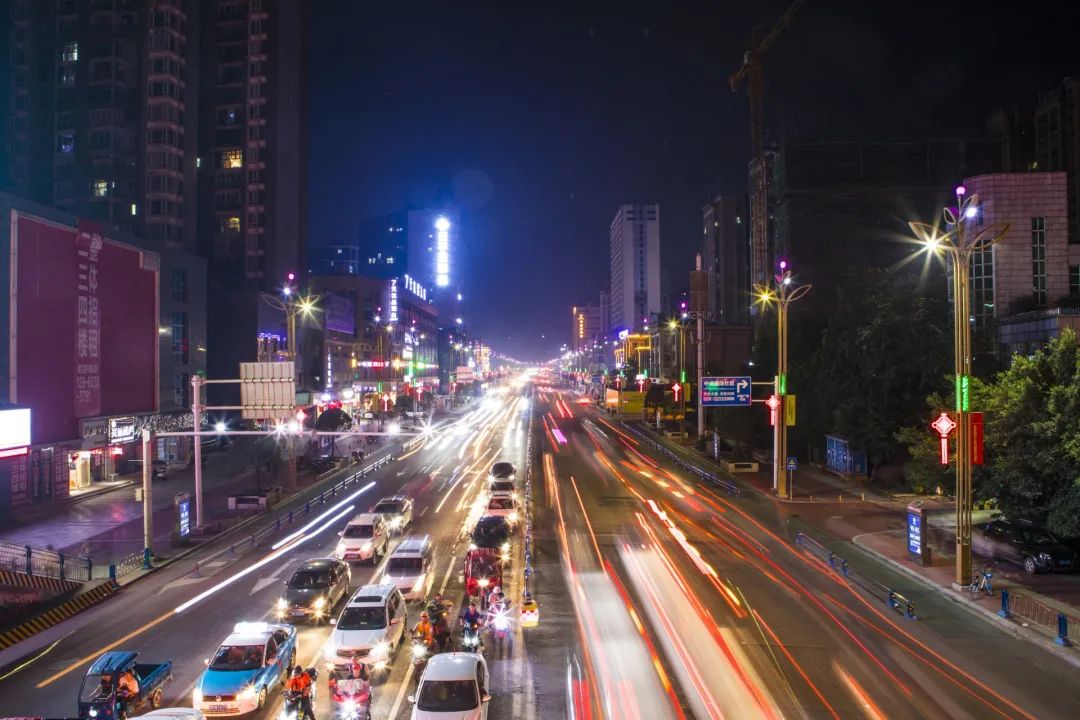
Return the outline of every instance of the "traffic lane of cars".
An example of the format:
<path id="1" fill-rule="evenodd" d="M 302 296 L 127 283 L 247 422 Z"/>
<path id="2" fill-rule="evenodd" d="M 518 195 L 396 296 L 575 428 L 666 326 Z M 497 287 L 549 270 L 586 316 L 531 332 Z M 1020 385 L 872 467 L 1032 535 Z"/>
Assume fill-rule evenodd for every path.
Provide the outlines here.
<path id="1" fill-rule="evenodd" d="M 101 606 L 87 612 L 84 625 L 35 662 L 0 684 L 0 705 L 12 709 L 24 707 L 27 713 L 65 714 L 72 709 L 86 664 L 106 649 L 121 645 L 141 651 L 147 660 L 158 657 L 191 658 L 198 666 L 183 662 L 176 664 L 174 688 L 190 687 L 201 668 L 205 650 L 201 643 L 225 637 L 235 622 L 251 615 L 244 610 L 257 610 L 260 617 L 268 607 L 263 596 L 268 593 L 279 594 L 283 579 L 274 572 L 285 569 L 286 561 L 265 566 L 248 576 L 248 581 L 236 582 L 203 601 L 241 610 L 235 613 L 186 612 L 175 616 L 171 611 L 182 601 L 228 577 L 241 573 L 266 557 L 265 548 L 241 551 L 236 558 L 225 558 L 202 564 L 197 571 L 181 564 L 153 574 Z M 399 490 L 403 482 L 393 471 L 398 471 L 406 482 L 425 460 L 415 456 L 404 461 L 407 465 L 393 464 L 374 475 L 376 486 L 356 500 L 365 503 L 376 501 L 378 492 Z M 330 555 L 338 538 L 324 533 L 293 551 L 297 558 Z M 36 687 L 47 680 L 45 687 Z"/>
<path id="2" fill-rule="evenodd" d="M 855 702 L 864 694 L 888 715 L 906 714 L 927 717 L 984 714 L 992 708 L 1006 717 L 1034 716 L 1056 717 L 1054 705 L 1063 707 L 1076 699 L 1060 696 L 1032 696 L 1026 688 L 1039 687 L 1041 678 L 1066 677 L 1070 670 L 1052 657 L 1039 658 L 1041 651 L 999 631 L 947 602 L 936 603 L 936 611 L 952 617 L 912 622 L 903 619 L 872 597 L 843 581 L 817 561 L 802 555 L 778 533 L 768 529 L 777 521 L 775 506 L 751 495 L 729 502 L 723 495 L 713 498 L 726 513 L 711 509 L 703 501 L 710 496 L 702 492 L 695 499 L 703 508 L 697 511 L 686 498 L 679 499 L 663 488 L 656 489 L 670 498 L 664 507 L 678 508 L 697 523 L 686 528 L 703 556 L 759 615 L 754 618 L 768 624 L 829 701 L 837 705 Z M 911 584 L 883 566 L 874 571 L 882 581 Z M 1031 657 L 1034 662 L 1015 667 L 999 662 L 1001 657 Z M 747 560 L 731 561 L 733 549 Z M 803 686 L 804 703 L 815 703 Z M 799 685 L 789 669 L 792 684 L 798 691 Z M 817 648 L 837 648 L 823 655 Z M 635 482 L 647 486 L 649 480 L 643 477 Z M 970 652 L 976 645 L 982 652 Z"/>

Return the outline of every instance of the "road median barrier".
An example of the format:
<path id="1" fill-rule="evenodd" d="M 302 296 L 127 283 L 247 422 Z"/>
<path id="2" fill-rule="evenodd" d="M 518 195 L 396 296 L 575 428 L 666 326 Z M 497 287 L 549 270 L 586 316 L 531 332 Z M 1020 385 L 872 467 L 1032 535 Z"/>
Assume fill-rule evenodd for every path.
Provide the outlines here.
<path id="1" fill-rule="evenodd" d="M 853 584 L 885 604 L 890 608 L 899 612 L 909 619 L 917 619 L 913 601 L 894 589 L 862 574 L 850 566 L 847 560 L 839 556 L 800 530 L 795 536 L 795 543 Z"/>
<path id="2" fill-rule="evenodd" d="M 103 601 L 119 590 L 119 585 L 112 579 L 98 582 L 88 583 L 66 599 L 28 619 L 8 630 L 0 633 L 0 650 L 4 650 L 32 637 Z"/>

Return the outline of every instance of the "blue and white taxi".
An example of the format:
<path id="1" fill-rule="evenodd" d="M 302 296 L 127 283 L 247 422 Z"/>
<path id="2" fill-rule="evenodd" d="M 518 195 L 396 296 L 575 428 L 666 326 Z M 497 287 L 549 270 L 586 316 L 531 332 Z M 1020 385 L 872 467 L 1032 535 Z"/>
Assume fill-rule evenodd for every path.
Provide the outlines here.
<path id="1" fill-rule="evenodd" d="M 193 693 L 193 707 L 203 712 L 207 717 L 234 716 L 248 713 L 264 708 L 270 693 L 287 679 L 288 670 L 295 662 L 297 654 L 297 630 L 293 625 L 259 622 L 242 622 L 235 625 L 232 632 L 206 662 L 207 668 L 197 680 Z"/>

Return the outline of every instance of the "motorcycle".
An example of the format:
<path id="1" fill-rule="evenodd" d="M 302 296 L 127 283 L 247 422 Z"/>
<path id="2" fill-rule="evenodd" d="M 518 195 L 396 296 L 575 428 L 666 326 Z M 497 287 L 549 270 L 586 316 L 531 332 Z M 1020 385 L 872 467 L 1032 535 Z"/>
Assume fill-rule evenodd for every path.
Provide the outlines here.
<path id="1" fill-rule="evenodd" d="M 437 650 L 435 644 L 427 645 L 420 639 L 415 637 L 411 650 L 411 656 L 414 669 L 414 683 L 418 684 L 431 655 L 436 654 Z"/>
<path id="2" fill-rule="evenodd" d="M 346 683 L 355 682 L 359 685 L 359 681 L 339 681 L 334 689 L 331 696 L 334 717 L 338 720 L 372 720 L 370 711 L 371 699 L 370 685 L 361 691 L 359 687 L 352 693 Z"/>
<path id="3" fill-rule="evenodd" d="M 511 618 L 509 610 L 510 604 L 509 600 L 504 599 L 490 606 L 488 620 L 487 624 L 495 640 L 499 641 L 511 638 Z"/>
<path id="4" fill-rule="evenodd" d="M 440 651 L 446 651 L 451 641 L 451 633 L 448 621 L 449 602 L 441 605 L 433 601 L 427 605 L 427 609 L 434 632 L 436 642 Z"/>
<path id="5" fill-rule="evenodd" d="M 315 718 L 307 716 L 302 710 L 301 693 L 291 691 L 286 689 L 283 692 L 284 701 L 279 720 L 315 720 Z M 311 668 L 306 671 L 311 678 L 310 697 L 310 704 L 313 709 L 316 703 L 317 680 L 318 672 L 316 668 Z"/>
<path id="6" fill-rule="evenodd" d="M 468 623 L 463 618 L 462 623 L 461 638 L 461 650 L 464 652 L 473 652 L 482 654 L 484 648 L 480 633 L 482 625 L 479 622 L 475 623 Z"/>

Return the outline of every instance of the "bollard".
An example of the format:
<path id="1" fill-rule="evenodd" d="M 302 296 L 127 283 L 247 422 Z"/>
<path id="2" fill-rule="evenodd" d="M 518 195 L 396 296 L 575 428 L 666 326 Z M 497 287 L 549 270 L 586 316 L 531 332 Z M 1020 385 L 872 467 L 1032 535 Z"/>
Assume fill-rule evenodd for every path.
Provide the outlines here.
<path id="1" fill-rule="evenodd" d="M 896 606 L 894 596 L 894 592 L 890 589 L 887 594 L 886 601 L 887 605 L 891 608 L 895 608 Z"/>
<path id="2" fill-rule="evenodd" d="M 834 564 L 835 556 L 834 554 L 831 550 L 828 554 L 828 562 L 829 566 L 834 568 L 835 566 L 835 562 Z"/>
<path id="3" fill-rule="evenodd" d="M 143 563 L 142 567 L 147 570 L 151 569 L 151 552 L 150 548 L 144 548 L 143 555 Z"/>
<path id="4" fill-rule="evenodd" d="M 1058 635 L 1055 641 L 1058 644 L 1064 646 L 1070 646 L 1071 644 L 1068 638 L 1068 620 L 1066 615 L 1062 613 L 1058 613 Z"/>
<path id="5" fill-rule="evenodd" d="M 192 577 L 197 578 L 201 577 L 201 575 L 198 561 L 195 561 L 193 565 Z"/>
<path id="6" fill-rule="evenodd" d="M 802 534 L 799 530 L 796 534 L 795 539 L 795 543 L 798 545 L 802 545 L 801 540 Z"/>
<path id="7" fill-rule="evenodd" d="M 279 531 L 281 526 L 281 520 L 279 516 L 275 521 L 275 532 Z"/>
<path id="8" fill-rule="evenodd" d="M 290 511 L 288 515 L 288 520 L 287 520 L 289 524 L 292 524 L 294 521 L 293 511 Z"/>
<path id="9" fill-rule="evenodd" d="M 254 547 L 258 546 L 257 545 L 256 538 L 256 534 L 253 533 L 250 538 L 251 544 Z"/>
<path id="10" fill-rule="evenodd" d="M 310 501 L 306 501 L 304 510 L 305 514 L 309 514 L 311 509 L 310 505 Z"/>
<path id="11" fill-rule="evenodd" d="M 1000 616 L 1006 619 L 1010 617 L 1009 601 L 1010 599 L 1009 593 L 1007 589 L 1002 589 L 1001 594 L 1001 609 L 998 613 Z"/>
<path id="12" fill-rule="evenodd" d="M 235 544 L 231 544 L 229 548 L 229 556 L 232 558 L 236 557 L 235 556 Z"/>
<path id="13" fill-rule="evenodd" d="M 907 600 L 905 611 L 905 615 L 907 619 L 916 619 L 914 612 L 913 602 Z"/>
<path id="14" fill-rule="evenodd" d="M 841 561 L 841 569 L 842 573 L 846 578 L 848 575 L 848 563 L 846 559 Z"/>

